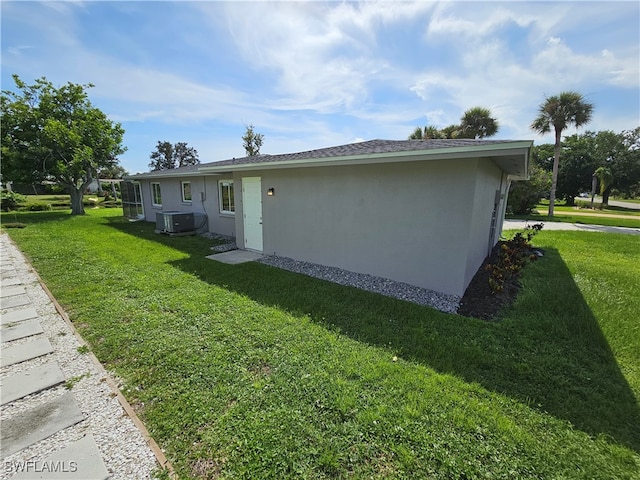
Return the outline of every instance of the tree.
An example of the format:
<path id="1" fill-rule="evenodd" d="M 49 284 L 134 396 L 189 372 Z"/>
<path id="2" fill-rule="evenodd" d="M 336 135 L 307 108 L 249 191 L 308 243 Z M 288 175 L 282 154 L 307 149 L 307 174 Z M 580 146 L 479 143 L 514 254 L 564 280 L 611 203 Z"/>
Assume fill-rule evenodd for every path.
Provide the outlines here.
<path id="1" fill-rule="evenodd" d="M 598 179 L 600 186 L 600 194 L 602 198 L 602 205 L 608 205 L 608 194 L 606 199 L 604 196 L 604 194 L 609 188 L 613 182 L 613 175 L 610 169 L 606 167 L 602 166 L 595 170 L 593 175 Z"/>
<path id="2" fill-rule="evenodd" d="M 574 205 L 574 200 L 576 196 L 591 189 L 592 179 L 592 175 L 594 171 L 598 166 L 598 161 L 596 155 L 595 138 L 590 131 L 583 135 L 573 135 L 565 137 L 564 141 L 561 145 L 561 158 L 558 170 L 556 193 L 556 199 L 564 199 L 567 205 Z M 550 166 L 549 171 L 553 172 L 553 162 Z M 554 148 L 554 161 L 555 159 L 555 146 Z"/>
<path id="3" fill-rule="evenodd" d="M 200 163 L 197 150 L 189 146 L 184 142 L 179 142 L 174 145 L 166 141 L 157 141 L 156 150 L 150 154 L 151 161 L 148 167 L 153 170 L 159 170 L 172 169 L 192 165 L 196 165 Z"/>
<path id="4" fill-rule="evenodd" d="M 101 168 L 111 168 L 118 164 L 117 156 L 127 150 L 122 145 L 124 131 L 119 123 L 114 123 L 101 111 L 91 104 L 86 91 L 92 84 L 81 85 L 69 82 L 58 89 L 44 77 L 37 79 L 33 85 L 28 85 L 20 79 L 18 75 L 12 75 L 18 91 L 1 91 L 1 141 L 3 180 L 27 183 L 36 183 L 45 180 L 53 180 L 71 195 L 72 216 L 84 214 L 83 193 Z"/>
<path id="5" fill-rule="evenodd" d="M 594 171 L 600 167 L 606 167 L 613 175 L 612 183 L 602 192 L 603 203 L 607 204 L 609 195 L 614 193 L 620 196 L 633 196 L 636 189 L 640 182 L 640 150 L 635 146 L 636 139 L 640 139 L 640 128 L 616 133 L 607 130 L 595 132 L 587 131 L 582 134 L 575 134 L 564 138 L 561 147 L 561 159 L 559 165 L 556 198 L 564 198 L 569 205 L 573 204 L 574 197 L 581 193 L 590 191 Z M 552 172 L 552 161 L 539 161 L 540 166 Z"/>
<path id="6" fill-rule="evenodd" d="M 529 166 L 529 180 L 525 181 L 515 181 L 511 183 L 508 196 L 507 205 L 507 212 L 519 215 L 529 214 L 543 197 L 548 193 L 551 183 L 551 176 L 550 167 L 548 170 L 544 168 L 544 164 L 549 157 L 553 158 L 553 145 L 547 144 L 532 147 L 531 158 Z"/>
<path id="7" fill-rule="evenodd" d="M 499 129 L 499 125 L 496 119 L 491 116 L 490 110 L 482 107 L 474 107 L 464 112 L 460 124 L 452 124 L 439 130 L 433 126 L 425 126 L 423 131 L 420 127 L 417 127 L 408 138 L 411 139 L 454 139 L 459 138 L 480 139 L 495 135 Z"/>
<path id="8" fill-rule="evenodd" d="M 554 151 L 554 160 L 552 174 L 552 185 L 551 183 L 549 210 L 548 215 L 553 217 L 556 193 L 561 144 L 561 136 L 563 131 L 572 124 L 578 127 L 584 125 L 590 121 L 593 109 L 593 105 L 586 102 L 580 93 L 572 91 L 567 91 L 559 94 L 559 95 L 546 98 L 544 103 L 539 106 L 539 114 L 531 125 L 531 128 L 538 133 L 543 134 L 550 132 L 553 126 L 555 136 Z"/>
<path id="9" fill-rule="evenodd" d="M 126 169 L 119 165 L 117 165 L 110 168 L 103 168 L 98 171 L 98 178 L 103 179 L 121 179 L 129 174 Z"/>
<path id="10" fill-rule="evenodd" d="M 423 138 L 423 131 L 421 127 L 416 127 L 414 131 L 408 138 L 410 140 L 422 140 Z"/>
<path id="11" fill-rule="evenodd" d="M 615 155 L 609 165 L 614 178 L 610 191 L 613 194 L 627 198 L 640 197 L 640 126 L 632 130 L 626 130 L 617 135 L 620 143 Z"/>
<path id="12" fill-rule="evenodd" d="M 413 139 L 420 140 L 435 139 L 439 139 L 446 138 L 445 134 L 434 126 L 425 126 L 424 130 L 420 127 L 416 127 L 414 131 L 408 138 L 409 140 Z"/>
<path id="13" fill-rule="evenodd" d="M 439 131 L 440 137 L 440 138 L 447 139 L 452 139 L 459 138 L 460 134 L 460 126 L 455 124 L 453 124 L 444 128 Z"/>
<path id="14" fill-rule="evenodd" d="M 254 133 L 254 125 L 249 125 L 246 129 L 245 135 L 242 136 L 243 143 L 247 156 L 254 156 L 260 154 L 260 149 L 262 145 L 264 137 L 262 134 Z"/>
<path id="15" fill-rule="evenodd" d="M 533 210 L 540 200 L 549 190 L 551 182 L 551 173 L 532 162 L 529 169 L 529 180 L 525 181 L 516 181 L 512 182 L 509 190 L 507 205 L 507 211 L 519 215 L 529 214 Z"/>
<path id="16" fill-rule="evenodd" d="M 492 117 L 489 109 L 481 107 L 474 107 L 466 111 L 465 111 L 461 119 L 460 130 L 462 138 L 467 138 L 480 139 L 495 135 L 499 129 L 499 125 L 496 119 Z"/>
<path id="17" fill-rule="evenodd" d="M 426 126 L 424 129 L 423 139 L 440 139 L 444 138 L 443 133 L 434 126 Z"/>

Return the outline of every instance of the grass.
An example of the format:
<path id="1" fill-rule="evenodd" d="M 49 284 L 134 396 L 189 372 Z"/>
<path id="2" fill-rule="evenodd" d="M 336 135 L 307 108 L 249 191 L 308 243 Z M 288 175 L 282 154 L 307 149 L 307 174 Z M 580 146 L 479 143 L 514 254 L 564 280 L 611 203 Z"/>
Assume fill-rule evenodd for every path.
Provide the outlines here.
<path id="1" fill-rule="evenodd" d="M 529 220 L 533 222 L 546 222 L 550 221 L 562 223 L 566 223 L 590 225 L 597 225 L 632 228 L 640 228 L 640 219 L 632 218 L 610 218 L 602 216 L 584 216 L 565 214 L 557 214 L 551 219 L 546 215 L 534 214 L 527 215 L 511 215 L 507 218 Z"/>
<path id="2" fill-rule="evenodd" d="M 125 393 L 182 478 L 623 478 L 636 478 L 640 467 L 640 335 L 637 327 L 640 237 L 586 232 L 541 232 L 534 242 L 546 251 L 545 257 L 525 269 L 523 293 L 498 323 L 490 323 L 450 314 L 253 263 L 231 266 L 203 259 L 212 243 L 201 237 L 170 237 L 153 234 L 154 224 L 128 223 L 113 210 L 92 210 L 80 218 L 54 212 L 18 213 L 19 220 L 29 226 L 7 231 L 28 256 L 100 360 L 123 380 Z"/>
<path id="3" fill-rule="evenodd" d="M 24 211 L 37 210 L 46 210 L 71 211 L 71 206 L 70 195 L 66 194 L 49 194 L 45 195 L 25 195 L 26 201 L 19 205 L 18 210 Z M 83 195 L 83 202 L 86 208 L 91 208 L 96 206 L 100 206 L 112 208 L 117 206 L 120 202 L 111 200 L 106 202 L 104 197 L 99 197 L 96 195 Z"/>

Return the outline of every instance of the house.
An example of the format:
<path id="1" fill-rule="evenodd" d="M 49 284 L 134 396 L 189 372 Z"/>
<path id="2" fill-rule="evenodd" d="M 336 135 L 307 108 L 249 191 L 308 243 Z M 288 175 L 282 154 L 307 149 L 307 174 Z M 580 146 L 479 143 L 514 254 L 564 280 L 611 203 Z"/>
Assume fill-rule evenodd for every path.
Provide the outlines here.
<path id="1" fill-rule="evenodd" d="M 208 231 L 235 237 L 238 248 L 329 266 L 390 279 L 450 295 L 461 296 L 479 267 L 500 237 L 510 180 L 527 178 L 528 162 L 532 141 L 480 140 L 375 140 L 290 154 L 253 156 L 131 176 L 126 214 L 155 222 L 157 212 L 170 211 L 198 213 L 207 220 L 202 225 Z"/>

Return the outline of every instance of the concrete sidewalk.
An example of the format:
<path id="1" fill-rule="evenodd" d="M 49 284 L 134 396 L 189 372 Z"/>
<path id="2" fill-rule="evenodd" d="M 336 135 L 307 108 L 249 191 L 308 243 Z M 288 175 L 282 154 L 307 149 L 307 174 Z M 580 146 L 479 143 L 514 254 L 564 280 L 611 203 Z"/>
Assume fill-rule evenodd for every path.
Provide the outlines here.
<path id="1" fill-rule="evenodd" d="M 166 460 L 115 386 L 114 382 L 91 353 L 87 353 L 73 326 L 20 252 L 3 232 L 0 236 L 1 255 L 0 268 L 1 282 L 0 297 L 1 339 L 0 364 L 0 397 L 2 426 L 0 436 L 0 479 L 148 479 L 159 466 L 158 453 L 162 463 Z"/>
<path id="2" fill-rule="evenodd" d="M 503 230 L 516 229 L 523 229 L 528 225 L 532 225 L 537 223 L 541 223 L 544 225 L 543 230 L 589 231 L 591 232 L 614 233 L 619 233 L 635 235 L 640 235 L 640 228 L 615 227 L 596 225 L 580 224 L 557 222 L 540 221 L 507 219 L 505 219 L 504 222 Z"/>

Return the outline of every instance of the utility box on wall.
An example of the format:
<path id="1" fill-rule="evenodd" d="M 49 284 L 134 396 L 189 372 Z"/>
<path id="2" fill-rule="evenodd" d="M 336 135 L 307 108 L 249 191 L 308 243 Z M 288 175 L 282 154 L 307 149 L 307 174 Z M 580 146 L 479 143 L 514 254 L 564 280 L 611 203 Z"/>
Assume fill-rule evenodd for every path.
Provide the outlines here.
<path id="1" fill-rule="evenodd" d="M 156 230 L 160 233 L 178 233 L 191 232 L 195 230 L 194 217 L 194 213 L 189 213 L 174 211 L 170 212 L 156 212 Z"/>

